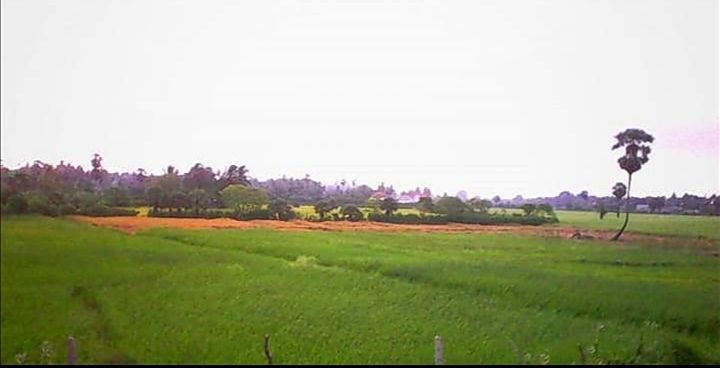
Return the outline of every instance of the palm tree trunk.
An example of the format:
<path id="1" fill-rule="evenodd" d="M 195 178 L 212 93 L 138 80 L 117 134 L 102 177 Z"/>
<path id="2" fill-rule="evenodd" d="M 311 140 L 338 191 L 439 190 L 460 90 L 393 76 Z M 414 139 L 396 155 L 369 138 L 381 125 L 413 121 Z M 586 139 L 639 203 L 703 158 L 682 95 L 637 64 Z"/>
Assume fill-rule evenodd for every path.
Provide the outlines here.
<path id="1" fill-rule="evenodd" d="M 629 220 L 629 206 L 630 196 L 631 182 L 632 174 L 629 174 L 628 182 L 627 197 L 627 201 L 625 205 L 626 215 L 625 220 L 623 225 L 616 235 L 610 240 L 612 241 L 617 241 L 622 234 L 626 228 Z"/>

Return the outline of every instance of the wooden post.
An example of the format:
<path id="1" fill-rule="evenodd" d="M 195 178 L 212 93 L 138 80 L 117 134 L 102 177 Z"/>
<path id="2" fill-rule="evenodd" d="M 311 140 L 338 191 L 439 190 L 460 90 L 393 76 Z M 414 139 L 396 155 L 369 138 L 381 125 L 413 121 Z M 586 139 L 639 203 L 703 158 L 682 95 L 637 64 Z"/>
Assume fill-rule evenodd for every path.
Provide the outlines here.
<path id="1" fill-rule="evenodd" d="M 435 365 L 444 365 L 443 352 L 443 347 L 442 342 L 440 336 L 435 336 Z"/>
<path id="2" fill-rule="evenodd" d="M 75 340 L 71 335 L 69 338 L 68 336 L 67 347 L 67 352 L 68 350 L 67 359 L 68 365 L 75 365 L 76 363 L 76 351 Z"/>
<path id="3" fill-rule="evenodd" d="M 270 346 L 269 342 L 270 336 L 269 334 L 265 334 L 264 339 L 264 351 L 268 364 L 269 365 L 273 365 L 272 358 L 272 354 L 270 350 Z"/>

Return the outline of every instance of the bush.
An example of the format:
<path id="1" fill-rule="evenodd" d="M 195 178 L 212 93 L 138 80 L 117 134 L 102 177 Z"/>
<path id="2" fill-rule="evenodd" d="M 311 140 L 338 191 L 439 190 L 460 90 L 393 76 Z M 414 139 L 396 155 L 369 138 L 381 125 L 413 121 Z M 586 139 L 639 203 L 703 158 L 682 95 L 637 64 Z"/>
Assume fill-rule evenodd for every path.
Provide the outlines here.
<path id="1" fill-rule="evenodd" d="M 271 218 L 283 221 L 287 221 L 295 218 L 296 216 L 295 212 L 292 210 L 292 206 L 285 201 L 281 199 L 272 200 L 268 206 L 268 210 L 270 211 Z"/>
<path id="2" fill-rule="evenodd" d="M 265 220 L 272 219 L 272 212 L 268 209 L 257 209 L 244 212 L 230 214 L 228 217 L 238 220 Z"/>
<path id="3" fill-rule="evenodd" d="M 103 205 L 97 204 L 93 206 L 82 208 L 74 213 L 87 216 L 99 217 L 120 216 L 137 216 L 139 213 L 139 211 L 129 209 L 115 208 L 110 207 Z"/>
<path id="4" fill-rule="evenodd" d="M 61 215 L 60 209 L 58 205 L 52 203 L 47 196 L 42 193 L 36 192 L 30 192 L 25 194 L 25 198 L 27 199 L 27 213 L 35 213 L 43 215 L 52 217 L 56 217 Z"/>
<path id="5" fill-rule="evenodd" d="M 387 215 L 383 213 L 372 213 L 368 215 L 368 220 L 371 221 L 400 224 L 447 224 L 448 222 L 445 218 L 445 216 L 425 216 L 413 214 L 405 214 Z"/>
<path id="6" fill-rule="evenodd" d="M 218 210 L 207 210 L 201 211 L 196 214 L 195 211 L 175 211 L 177 212 L 150 209 L 148 212 L 148 217 L 175 218 L 201 218 L 208 219 L 225 218 L 230 217 L 230 214 L 226 212 Z"/>
<path id="7" fill-rule="evenodd" d="M 507 224 L 538 225 L 549 223 L 557 222 L 557 218 L 549 218 L 538 216 L 521 216 L 493 215 L 473 213 L 459 213 L 461 214 L 429 216 L 422 216 L 413 214 L 401 215 L 370 214 L 367 220 L 380 222 L 400 224 L 416 224 L 437 225 L 453 223 L 488 225 Z"/>
<path id="8" fill-rule="evenodd" d="M 356 222 L 364 220 L 364 216 L 363 214 L 356 206 L 352 205 L 348 205 L 344 207 L 343 208 L 341 212 L 344 219 L 352 222 Z"/>
<path id="9" fill-rule="evenodd" d="M 461 200 L 456 197 L 445 196 L 438 200 L 434 207 L 437 212 L 443 214 L 452 215 L 456 215 L 468 212 L 472 212 L 472 209 Z"/>
<path id="10" fill-rule="evenodd" d="M 20 214 L 28 212 L 28 204 L 27 200 L 23 194 L 19 193 L 11 196 L 8 199 L 7 204 L 5 207 L 5 212 L 13 214 Z"/>

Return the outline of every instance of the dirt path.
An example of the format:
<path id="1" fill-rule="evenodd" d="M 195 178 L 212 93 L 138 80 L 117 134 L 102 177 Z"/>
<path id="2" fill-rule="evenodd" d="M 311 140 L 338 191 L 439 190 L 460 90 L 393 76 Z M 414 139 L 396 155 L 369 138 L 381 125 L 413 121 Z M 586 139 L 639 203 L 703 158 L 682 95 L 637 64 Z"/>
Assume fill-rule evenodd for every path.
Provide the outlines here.
<path id="1" fill-rule="evenodd" d="M 164 218 L 144 217 L 99 217 L 71 216 L 73 219 L 95 225 L 114 228 L 124 232 L 131 233 L 150 228 L 214 229 L 234 228 L 239 229 L 268 228 L 281 230 L 314 231 L 372 231 L 395 232 L 429 232 L 452 233 L 507 233 L 569 238 L 577 232 L 601 241 L 610 239 L 614 234 L 615 230 L 590 230 L 569 226 L 536 226 L 514 225 L 481 225 L 459 224 L 435 225 L 408 225 L 373 222 L 362 222 L 332 221 L 318 223 L 299 220 L 289 221 L 260 220 L 240 221 L 225 218 L 221 219 Z M 627 232 L 622 239 L 633 241 L 641 241 L 659 245 L 688 247 L 711 250 L 717 248 L 717 244 L 710 240 L 652 236 Z"/>

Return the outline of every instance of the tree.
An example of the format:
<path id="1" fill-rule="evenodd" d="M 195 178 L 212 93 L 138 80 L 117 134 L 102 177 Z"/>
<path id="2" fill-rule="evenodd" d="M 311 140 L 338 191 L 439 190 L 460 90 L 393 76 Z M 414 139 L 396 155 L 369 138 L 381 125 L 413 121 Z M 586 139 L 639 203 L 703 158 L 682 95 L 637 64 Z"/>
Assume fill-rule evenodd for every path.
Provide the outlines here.
<path id="1" fill-rule="evenodd" d="M 393 215 L 392 214 L 392 212 L 396 211 L 398 208 L 398 204 L 396 200 L 394 198 L 390 197 L 386 197 L 381 201 L 380 205 L 380 209 L 384 211 L 387 216 Z"/>
<path id="2" fill-rule="evenodd" d="M 598 200 L 597 205 L 599 212 L 599 216 L 601 220 L 602 220 L 607 212 L 608 212 L 604 201 L 602 200 Z"/>
<path id="3" fill-rule="evenodd" d="M 542 203 L 537 206 L 536 213 L 540 215 L 546 214 L 546 215 L 555 219 L 556 215 L 553 208 L 550 204 L 546 203 Z"/>
<path id="4" fill-rule="evenodd" d="M 529 216 L 536 212 L 537 208 L 536 205 L 532 204 L 523 204 L 521 207 L 521 208 L 526 216 Z"/>
<path id="5" fill-rule="evenodd" d="M 438 213 L 446 214 L 451 215 L 456 215 L 471 211 L 470 207 L 459 199 L 456 197 L 444 196 L 437 200 L 435 207 L 436 207 Z"/>
<path id="6" fill-rule="evenodd" d="M 177 209 L 178 213 L 182 209 L 191 207 L 187 193 L 177 190 L 171 193 L 170 198 L 171 207 Z"/>
<path id="7" fill-rule="evenodd" d="M 648 200 L 648 205 L 651 212 L 661 212 L 662 210 L 665 206 L 666 201 L 665 197 L 649 197 Z"/>
<path id="8" fill-rule="evenodd" d="M 196 188 L 189 192 L 188 197 L 196 215 L 198 215 L 201 209 L 206 209 L 208 202 L 208 195 L 206 190 L 200 188 Z"/>
<path id="9" fill-rule="evenodd" d="M 213 191 L 215 186 L 215 174 L 210 167 L 204 167 L 201 163 L 196 163 L 183 177 L 182 181 L 185 188 L 188 190 L 199 188 L 203 189 L 207 192 Z"/>
<path id="10" fill-rule="evenodd" d="M 158 185 L 154 185 L 147 188 L 145 192 L 145 197 L 148 204 L 152 206 L 154 211 L 157 211 L 163 204 L 163 196 L 164 194 L 162 189 Z"/>
<path id="11" fill-rule="evenodd" d="M 93 181 L 95 183 L 96 189 L 99 189 L 101 185 L 106 172 L 102 167 L 102 157 L 96 152 L 91 160 L 92 170 L 90 174 Z"/>
<path id="12" fill-rule="evenodd" d="M 218 189 L 222 190 L 230 185 L 243 185 L 247 186 L 251 184 L 246 176 L 247 170 L 244 165 L 240 166 L 234 165 L 230 165 L 226 171 L 221 175 L 218 181 Z"/>
<path id="13" fill-rule="evenodd" d="M 492 202 L 488 200 L 482 199 L 476 197 L 472 199 L 469 202 L 470 207 L 474 210 L 481 213 L 488 213 L 489 210 L 492 206 Z"/>
<path id="14" fill-rule="evenodd" d="M 623 147 L 625 147 L 625 154 L 618 159 L 617 161 L 621 169 L 625 170 L 628 174 L 627 196 L 626 209 L 626 216 L 623 225 L 616 235 L 610 240 L 617 241 L 625 230 L 629 221 L 629 206 L 632 175 L 641 169 L 642 165 L 646 164 L 649 160 L 648 155 L 651 151 L 649 144 L 655 140 L 651 135 L 640 129 L 628 129 L 615 136 L 617 143 L 612 146 L 612 150 Z"/>
<path id="15" fill-rule="evenodd" d="M 229 206 L 234 209 L 236 213 L 247 213 L 251 211 L 260 209 L 263 205 L 267 204 L 268 198 L 264 190 L 257 188 L 252 188 L 238 184 L 234 184 L 228 186 L 220 192 L 225 205 Z"/>
<path id="16" fill-rule="evenodd" d="M 627 188 L 624 183 L 618 182 L 612 187 L 613 191 L 612 193 L 617 200 L 618 201 L 618 205 L 616 209 L 617 211 L 617 216 L 619 219 L 620 213 L 620 203 L 627 192 Z"/>
<path id="17" fill-rule="evenodd" d="M 356 222 L 360 221 L 364 219 L 364 215 L 363 214 L 357 206 L 353 205 L 347 205 L 342 208 L 341 213 L 344 219 L 352 222 Z"/>
<path id="18" fill-rule="evenodd" d="M 110 206 L 116 207 L 119 206 L 128 206 L 130 203 L 128 192 L 124 187 L 110 187 L 103 193 L 104 201 Z"/>
<path id="19" fill-rule="evenodd" d="M 295 216 L 295 212 L 292 210 L 292 206 L 288 204 L 285 200 L 280 199 L 276 199 L 269 202 L 268 208 L 270 212 L 272 217 L 278 220 L 285 221 L 293 219 Z"/>
<path id="20" fill-rule="evenodd" d="M 436 211 L 435 210 L 434 205 L 431 198 L 429 197 L 421 197 L 418 202 L 416 206 L 419 211 L 423 213 L 432 212 Z"/>
<path id="21" fill-rule="evenodd" d="M 178 174 L 177 170 L 171 165 L 169 165 L 165 174 L 155 179 L 153 184 L 158 185 L 163 191 L 167 196 L 171 196 L 174 192 L 182 189 L 182 181 Z"/>
<path id="22" fill-rule="evenodd" d="M 315 212 L 319 215 L 321 220 L 324 220 L 325 216 L 328 212 L 330 212 L 337 207 L 338 207 L 336 203 L 332 200 L 320 200 L 315 204 L 314 208 Z"/>

